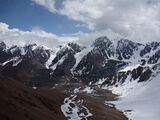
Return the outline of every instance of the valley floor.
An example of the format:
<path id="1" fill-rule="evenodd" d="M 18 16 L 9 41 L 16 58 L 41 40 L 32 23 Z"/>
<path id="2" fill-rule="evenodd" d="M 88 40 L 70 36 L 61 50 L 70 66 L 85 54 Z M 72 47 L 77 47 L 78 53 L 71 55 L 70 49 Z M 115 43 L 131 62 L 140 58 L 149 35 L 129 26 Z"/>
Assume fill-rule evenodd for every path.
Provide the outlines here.
<path id="1" fill-rule="evenodd" d="M 112 94 L 112 92 L 107 90 L 98 89 L 98 88 L 93 92 L 87 91 L 86 88 L 87 88 L 83 83 L 79 83 L 67 82 L 62 81 L 62 82 L 56 85 L 55 89 L 64 93 L 67 94 L 68 97 L 64 100 L 64 104 L 62 106 L 62 111 L 64 114 L 68 119 L 69 120 L 128 120 L 128 119 L 123 113 L 119 111 L 115 108 L 114 104 L 109 104 L 107 105 L 105 104 L 106 100 L 109 101 L 113 101 L 117 100 L 117 95 Z"/>

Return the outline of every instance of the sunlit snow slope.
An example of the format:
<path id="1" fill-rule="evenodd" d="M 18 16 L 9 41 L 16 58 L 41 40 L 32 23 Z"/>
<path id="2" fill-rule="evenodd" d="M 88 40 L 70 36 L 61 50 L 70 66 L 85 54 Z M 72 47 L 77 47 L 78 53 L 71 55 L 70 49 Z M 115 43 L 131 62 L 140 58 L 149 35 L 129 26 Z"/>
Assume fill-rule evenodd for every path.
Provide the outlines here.
<path id="1" fill-rule="evenodd" d="M 158 120 L 160 116 L 159 114 L 160 112 L 160 104 L 159 106 L 160 98 L 160 92 L 159 94 L 160 88 L 160 74 L 159 74 L 151 80 L 146 83 L 140 83 L 135 85 L 135 87 L 131 88 L 133 89 L 128 91 L 127 95 L 123 96 L 121 96 L 119 100 L 112 103 L 116 104 L 116 107 L 121 110 L 132 120 Z M 125 93 L 127 89 L 123 89 L 125 90 L 120 90 L 122 93 L 122 95 L 124 91 Z M 125 85 L 128 86 L 128 84 Z"/>

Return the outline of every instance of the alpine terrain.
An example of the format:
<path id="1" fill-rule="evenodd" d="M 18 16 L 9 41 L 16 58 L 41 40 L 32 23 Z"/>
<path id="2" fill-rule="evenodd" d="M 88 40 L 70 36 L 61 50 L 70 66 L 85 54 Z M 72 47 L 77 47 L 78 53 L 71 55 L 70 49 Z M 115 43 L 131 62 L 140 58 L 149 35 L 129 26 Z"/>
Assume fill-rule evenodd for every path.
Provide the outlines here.
<path id="1" fill-rule="evenodd" d="M 4 40 L 0 42 L 0 111 L 0 119 L 3 120 L 76 120 L 159 120 L 160 94 L 159 95 L 160 87 L 160 42 L 152 42 L 145 44 L 138 43 L 125 39 L 111 40 L 106 36 L 99 36 L 89 47 L 75 42 L 70 42 L 64 45 L 60 45 L 59 47 L 48 48 L 44 46 L 39 46 L 35 44 L 28 44 L 24 46 L 15 45 L 11 46 L 7 45 Z"/>

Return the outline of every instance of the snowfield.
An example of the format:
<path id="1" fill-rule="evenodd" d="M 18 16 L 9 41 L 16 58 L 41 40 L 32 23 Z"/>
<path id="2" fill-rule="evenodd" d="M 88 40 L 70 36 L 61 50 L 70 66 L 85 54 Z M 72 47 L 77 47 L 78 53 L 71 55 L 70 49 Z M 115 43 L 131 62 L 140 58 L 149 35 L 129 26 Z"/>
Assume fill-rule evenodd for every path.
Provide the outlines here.
<path id="1" fill-rule="evenodd" d="M 135 87 L 131 87 L 133 88 L 127 92 L 127 90 L 129 83 L 124 85 L 127 87 L 121 86 L 126 89 L 119 89 L 119 94 L 121 91 L 121 95 L 122 95 L 118 101 L 110 102 L 116 105 L 116 109 L 117 108 L 125 113 L 129 119 L 134 120 L 159 120 L 160 114 L 160 103 L 159 105 L 160 99 L 160 74 L 159 74 L 146 84 L 142 83 L 137 84 L 135 83 L 130 83 Z M 124 92 L 125 94 L 125 95 L 123 94 Z M 118 92 L 118 89 L 117 90 Z"/>

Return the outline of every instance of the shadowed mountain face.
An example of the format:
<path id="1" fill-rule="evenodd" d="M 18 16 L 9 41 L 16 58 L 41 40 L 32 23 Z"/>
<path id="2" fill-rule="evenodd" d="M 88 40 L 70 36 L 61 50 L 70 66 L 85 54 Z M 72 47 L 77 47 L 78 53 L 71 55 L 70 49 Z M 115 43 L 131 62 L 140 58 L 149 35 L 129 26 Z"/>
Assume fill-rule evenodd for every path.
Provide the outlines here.
<path id="1" fill-rule="evenodd" d="M 152 68 L 146 68 L 146 67 L 155 65 L 159 63 L 160 55 L 160 43 L 156 42 L 148 43 L 145 45 L 133 42 L 129 40 L 125 39 L 121 39 L 117 42 L 113 42 L 104 36 L 96 39 L 90 47 L 82 46 L 76 43 L 69 43 L 65 45 L 58 48 L 50 49 L 40 46 L 35 45 L 37 44 L 28 45 L 23 47 L 15 46 L 9 47 L 3 42 L 0 43 L 0 73 L 4 75 L 9 76 L 23 82 L 24 83 L 33 86 L 52 86 L 60 78 L 64 76 L 77 78 L 78 79 L 82 79 L 86 82 L 89 83 L 91 79 L 96 81 L 100 78 L 114 78 L 118 75 L 123 76 L 120 74 L 126 75 L 130 73 L 134 79 L 135 78 L 140 77 L 143 72 L 147 71 L 148 75 L 146 78 L 147 80 L 152 72 Z M 128 71 L 123 71 L 124 68 L 129 66 L 138 66 L 133 69 Z M 142 72 L 138 73 L 133 72 L 140 68 Z M 110 81 L 106 81 L 106 83 L 110 83 Z M 125 79 L 122 81 L 125 82 Z"/>

